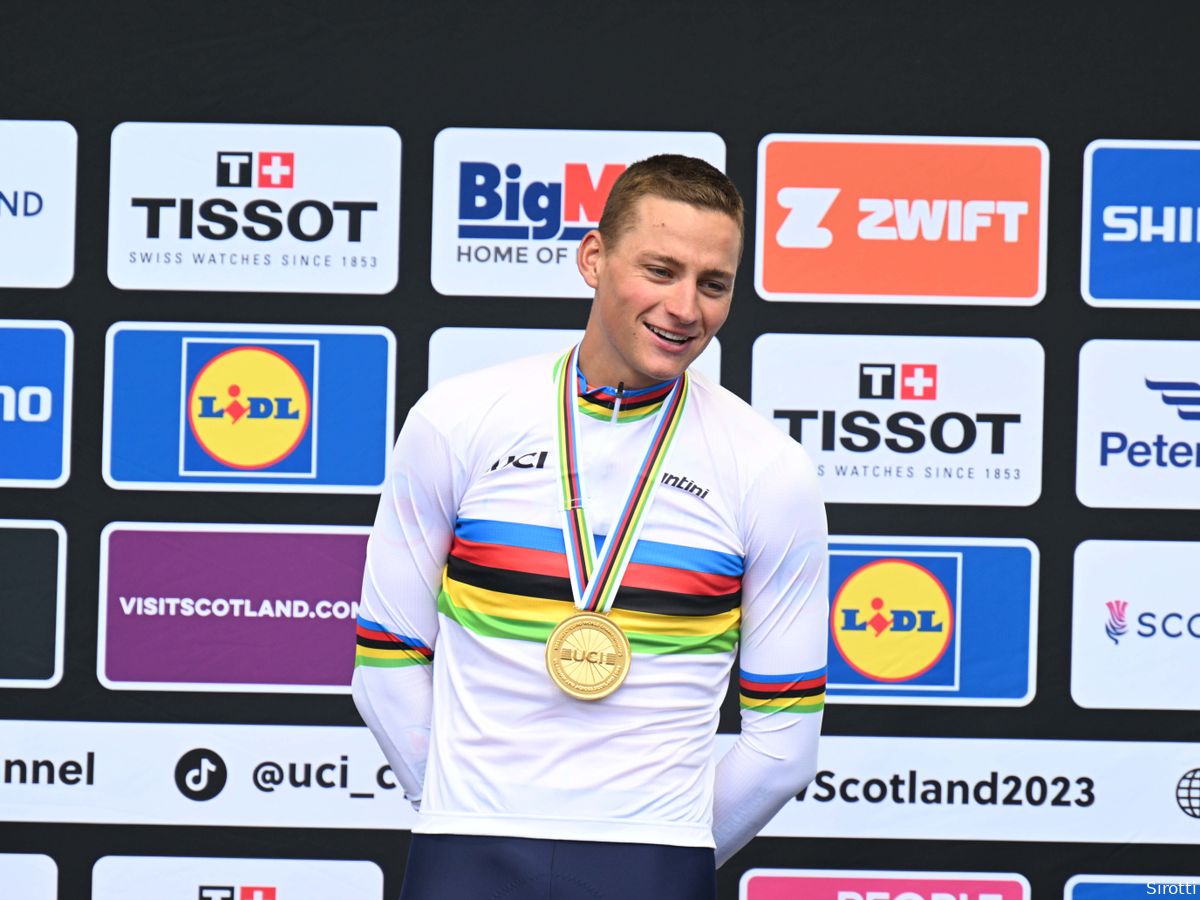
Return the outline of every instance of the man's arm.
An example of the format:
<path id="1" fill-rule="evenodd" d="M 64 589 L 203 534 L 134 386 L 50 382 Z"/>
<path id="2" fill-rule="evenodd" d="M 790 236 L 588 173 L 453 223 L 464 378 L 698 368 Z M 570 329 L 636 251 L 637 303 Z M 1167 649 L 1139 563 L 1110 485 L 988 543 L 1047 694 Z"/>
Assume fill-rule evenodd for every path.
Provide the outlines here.
<path id="1" fill-rule="evenodd" d="M 428 751 L 432 703 L 432 662 L 438 631 L 437 600 L 442 573 L 453 535 L 461 470 L 445 438 L 422 413 L 420 403 L 409 414 L 390 459 L 389 471 L 368 546 L 357 632 L 357 649 L 352 687 L 356 706 L 380 745 L 408 799 L 419 805 Z"/>
<path id="2" fill-rule="evenodd" d="M 743 508 L 747 538 L 740 649 L 740 682 L 742 729 L 739 739 L 717 766 L 714 794 L 714 832 L 718 865 L 722 864 L 758 833 L 780 808 L 814 778 L 824 698 L 828 633 L 827 524 L 814 469 L 798 446 L 789 450 L 748 490 Z"/>

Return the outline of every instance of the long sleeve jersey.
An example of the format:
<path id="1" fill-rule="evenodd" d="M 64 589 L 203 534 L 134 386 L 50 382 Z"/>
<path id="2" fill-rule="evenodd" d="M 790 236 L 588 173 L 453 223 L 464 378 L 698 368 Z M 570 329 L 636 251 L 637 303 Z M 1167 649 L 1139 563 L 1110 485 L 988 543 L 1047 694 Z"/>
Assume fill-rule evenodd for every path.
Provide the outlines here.
<path id="1" fill-rule="evenodd" d="M 398 440 L 367 553 L 354 680 L 354 698 L 410 798 L 421 802 L 415 831 L 716 847 L 719 862 L 745 843 L 813 775 L 824 695 L 828 618 L 826 523 L 814 469 L 801 447 L 726 390 L 693 372 L 689 399 L 609 616 L 629 637 L 632 653 L 629 677 L 615 693 L 601 701 L 574 700 L 549 680 L 544 647 L 551 630 L 574 610 L 564 547 L 556 440 L 554 357 L 546 354 L 463 375 L 435 386 L 411 409 Z M 589 388 L 579 375 L 578 451 L 587 513 L 598 547 L 628 493 L 670 383 L 625 393 L 618 404 L 612 388 Z M 740 645 L 741 734 L 732 750 L 714 767 L 713 746 L 720 708 Z"/>

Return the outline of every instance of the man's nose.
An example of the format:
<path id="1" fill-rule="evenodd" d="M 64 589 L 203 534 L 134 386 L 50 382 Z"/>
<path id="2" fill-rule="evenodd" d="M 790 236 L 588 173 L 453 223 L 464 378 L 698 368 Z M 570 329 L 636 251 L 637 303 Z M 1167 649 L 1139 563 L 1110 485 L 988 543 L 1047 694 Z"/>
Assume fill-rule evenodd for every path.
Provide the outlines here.
<path id="1" fill-rule="evenodd" d="M 664 303 L 665 308 L 669 315 L 681 323 L 690 324 L 698 319 L 699 313 L 699 298 L 697 286 L 681 280 L 678 284 L 674 285 Z"/>

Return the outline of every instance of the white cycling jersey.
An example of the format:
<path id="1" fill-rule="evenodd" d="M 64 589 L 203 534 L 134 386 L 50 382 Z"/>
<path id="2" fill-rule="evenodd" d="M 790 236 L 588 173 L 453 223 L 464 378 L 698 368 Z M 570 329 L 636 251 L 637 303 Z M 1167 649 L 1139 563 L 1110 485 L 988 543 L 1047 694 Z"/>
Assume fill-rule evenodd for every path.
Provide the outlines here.
<path id="1" fill-rule="evenodd" d="M 434 386 L 411 410 L 397 443 L 368 551 L 354 684 L 356 700 L 410 796 L 422 799 L 415 831 L 714 847 L 714 778 L 718 842 L 740 847 L 813 772 L 824 692 L 828 622 L 826 525 L 815 473 L 802 447 L 732 394 L 693 371 L 690 395 L 610 616 L 629 638 L 633 656 L 628 679 L 611 697 L 591 702 L 571 698 L 550 681 L 544 647 L 552 628 L 574 611 L 564 547 L 556 442 L 555 356 L 544 354 L 461 376 Z M 615 419 L 612 388 L 588 388 L 580 377 L 578 440 L 586 511 L 598 545 L 602 541 L 646 452 L 658 410 L 672 383 L 623 393 Z M 714 772 L 712 743 L 739 643 L 742 734 L 732 753 Z"/>

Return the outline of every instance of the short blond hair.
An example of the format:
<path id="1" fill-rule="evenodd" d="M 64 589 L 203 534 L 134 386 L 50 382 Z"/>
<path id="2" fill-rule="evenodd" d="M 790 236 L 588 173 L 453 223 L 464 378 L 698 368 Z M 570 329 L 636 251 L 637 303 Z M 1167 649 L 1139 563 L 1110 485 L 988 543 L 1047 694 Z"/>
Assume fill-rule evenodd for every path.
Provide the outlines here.
<path id="1" fill-rule="evenodd" d="M 655 196 L 726 214 L 737 223 L 742 245 L 744 245 L 744 203 L 732 181 L 721 171 L 704 160 L 677 154 L 660 154 L 631 164 L 616 180 L 606 202 L 598 229 L 605 242 L 615 244 L 620 235 L 632 227 L 636 201 L 645 196 Z"/>

